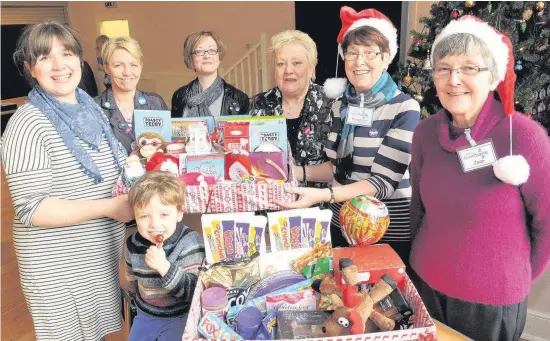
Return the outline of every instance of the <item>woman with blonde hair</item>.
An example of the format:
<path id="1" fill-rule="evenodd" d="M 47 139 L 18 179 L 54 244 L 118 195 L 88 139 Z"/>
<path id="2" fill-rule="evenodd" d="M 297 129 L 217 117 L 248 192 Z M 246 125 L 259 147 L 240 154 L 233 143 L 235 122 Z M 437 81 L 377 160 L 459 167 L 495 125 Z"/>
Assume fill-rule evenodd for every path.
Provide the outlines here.
<path id="1" fill-rule="evenodd" d="M 325 163 L 328 159 L 324 152 L 324 147 L 329 134 L 333 116 L 331 108 L 333 101 L 324 94 L 322 87 L 314 83 L 317 60 L 317 50 L 315 42 L 306 33 L 296 30 L 288 30 L 271 37 L 270 51 L 273 61 L 273 70 L 276 86 L 262 93 L 255 95 L 252 99 L 250 114 L 261 116 L 283 115 L 286 119 L 287 125 L 287 135 L 298 171 L 296 173 L 303 185 L 318 187 L 326 187 L 326 183 L 308 181 L 305 171 L 305 166 Z"/>
<path id="2" fill-rule="evenodd" d="M 196 73 L 197 78 L 174 92 L 172 99 L 172 117 L 191 117 L 214 116 L 247 114 L 249 106 L 249 98 L 245 93 L 229 84 L 218 75 L 218 68 L 225 55 L 226 47 L 217 35 L 210 31 L 200 31 L 192 33 L 186 37 L 184 44 L 184 60 L 186 67 Z"/>
<path id="3" fill-rule="evenodd" d="M 96 103 L 100 105 L 109 120 L 115 135 L 129 154 L 135 148 L 134 144 L 135 138 L 133 116 L 135 110 L 169 110 L 161 96 L 155 93 L 140 91 L 137 87 L 143 67 L 143 55 L 138 41 L 130 37 L 120 37 L 107 40 L 103 45 L 101 53 L 106 73 L 110 75 L 112 85 L 104 91 L 101 95 L 95 98 Z"/>

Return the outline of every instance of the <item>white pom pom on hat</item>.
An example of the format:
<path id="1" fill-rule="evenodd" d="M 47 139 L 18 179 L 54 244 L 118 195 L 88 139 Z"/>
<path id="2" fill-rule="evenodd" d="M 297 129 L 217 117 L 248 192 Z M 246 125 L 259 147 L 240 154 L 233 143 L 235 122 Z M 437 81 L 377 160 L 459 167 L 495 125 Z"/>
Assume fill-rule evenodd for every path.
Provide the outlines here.
<path id="1" fill-rule="evenodd" d="M 513 46 L 511 41 L 508 37 L 478 18 L 473 16 L 468 15 L 461 18 L 450 22 L 435 39 L 431 49 L 432 53 L 431 55 L 432 65 L 435 65 L 434 60 L 434 51 L 437 44 L 443 39 L 454 34 L 463 33 L 473 34 L 485 44 L 491 52 L 496 64 L 498 81 L 500 81 L 496 88 L 504 108 L 504 113 L 509 117 L 510 131 L 510 154 L 497 160 L 493 165 L 493 170 L 496 177 L 505 183 L 517 186 L 527 182 L 529 175 L 529 166 L 525 158 L 520 155 L 513 155 L 512 150 L 512 117 L 515 113 L 514 106 L 514 90 L 517 77 L 514 70 L 514 61 Z"/>
<path id="2" fill-rule="evenodd" d="M 345 78 L 330 78 L 325 81 L 323 88 L 324 92 L 328 98 L 335 99 L 339 97 L 344 93 L 347 83 L 347 79 Z"/>
<path id="3" fill-rule="evenodd" d="M 338 46 L 338 54 L 343 60 L 344 56 L 341 44 L 346 34 L 360 27 L 369 26 L 377 30 L 388 39 L 389 43 L 390 57 L 390 63 L 396 55 L 398 49 L 397 30 L 389 19 L 382 13 L 374 9 L 366 9 L 357 13 L 353 8 L 346 6 L 342 6 L 340 10 L 340 16 L 342 23 L 341 30 L 337 38 Z M 326 95 L 330 98 L 334 99 L 339 97 L 344 93 L 347 82 L 347 78 L 332 78 L 326 80 L 323 88 Z M 338 58 L 337 56 L 336 74 L 338 69 Z"/>

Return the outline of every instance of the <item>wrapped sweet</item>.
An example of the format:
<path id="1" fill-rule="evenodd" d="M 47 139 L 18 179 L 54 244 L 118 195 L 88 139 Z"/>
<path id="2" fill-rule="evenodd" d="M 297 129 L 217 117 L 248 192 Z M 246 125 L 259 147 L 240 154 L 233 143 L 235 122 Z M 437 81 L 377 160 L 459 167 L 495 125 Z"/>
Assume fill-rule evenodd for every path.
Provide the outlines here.
<path id="1" fill-rule="evenodd" d="M 375 198 L 364 195 L 362 195 L 345 202 L 340 211 L 340 222 L 343 235 L 351 246 L 363 246 L 373 244 L 379 241 L 386 232 L 390 222 L 388 210 L 385 204 Z"/>

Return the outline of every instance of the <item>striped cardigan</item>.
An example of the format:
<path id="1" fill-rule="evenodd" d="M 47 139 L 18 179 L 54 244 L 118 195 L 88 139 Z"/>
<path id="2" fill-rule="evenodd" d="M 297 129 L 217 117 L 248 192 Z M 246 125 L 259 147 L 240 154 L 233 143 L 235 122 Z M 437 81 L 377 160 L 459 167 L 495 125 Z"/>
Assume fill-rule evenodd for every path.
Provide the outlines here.
<path id="1" fill-rule="evenodd" d="M 375 197 L 385 203 L 388 208 L 390 216 L 390 225 L 382 240 L 383 242 L 400 241 L 410 241 L 410 217 L 409 208 L 412 191 L 409 179 L 409 165 L 411 158 L 410 154 L 413 131 L 420 121 L 420 108 L 419 103 L 406 94 L 398 91 L 394 97 L 386 104 L 375 109 L 372 127 L 357 126 L 354 135 L 353 167 L 350 178 L 342 184 L 335 181 L 334 186 L 352 183 L 362 180 L 370 182 L 377 190 Z M 333 165 L 333 169 L 336 174 L 336 152 L 340 139 L 340 133 L 332 132 L 329 137 L 326 148 L 326 154 Z M 340 120 L 339 110 L 341 102 L 336 102 L 333 107 L 334 115 L 334 120 Z M 338 213 L 342 203 L 330 204 L 333 212 Z M 334 214 L 332 222 L 339 226 L 339 214 Z"/>
<path id="2" fill-rule="evenodd" d="M 173 317 L 180 316 L 188 312 L 193 294 L 197 281 L 199 269 L 205 256 L 203 242 L 198 233 L 184 225 L 178 225 L 173 235 L 165 241 L 163 247 L 167 258 L 171 264 L 169 270 L 165 276 L 161 277 L 157 271 L 150 268 L 145 264 L 145 253 L 152 243 L 144 238 L 137 232 L 128 237 L 126 244 L 125 258 L 126 266 L 126 277 L 128 281 L 130 295 L 135 298 L 136 306 L 147 314 L 159 317 Z"/>

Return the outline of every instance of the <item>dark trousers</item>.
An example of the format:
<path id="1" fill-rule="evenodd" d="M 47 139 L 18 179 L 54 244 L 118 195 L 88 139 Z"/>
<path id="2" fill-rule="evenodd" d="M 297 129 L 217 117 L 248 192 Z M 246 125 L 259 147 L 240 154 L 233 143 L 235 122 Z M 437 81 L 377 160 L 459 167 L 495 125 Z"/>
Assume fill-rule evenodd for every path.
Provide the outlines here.
<path id="1" fill-rule="evenodd" d="M 410 268 L 407 272 L 418 291 L 431 317 L 443 323 L 474 340 L 478 341 L 516 341 L 520 339 L 522 333 L 526 322 L 527 306 L 527 297 L 520 303 L 504 306 L 497 306 L 465 301 L 448 296 L 432 288 L 425 282 Z"/>
<path id="2" fill-rule="evenodd" d="M 397 253 L 404 263 L 406 267 L 406 269 L 410 269 L 409 261 L 409 257 L 411 249 L 411 241 L 404 241 L 402 242 L 378 242 L 381 243 L 386 243 L 390 245 Z M 349 247 L 349 245 L 342 233 L 340 227 L 333 224 L 331 224 L 331 239 L 333 247 Z"/>

